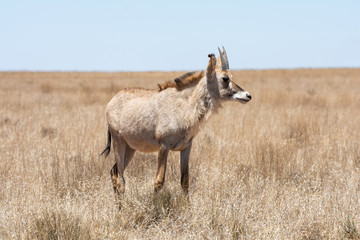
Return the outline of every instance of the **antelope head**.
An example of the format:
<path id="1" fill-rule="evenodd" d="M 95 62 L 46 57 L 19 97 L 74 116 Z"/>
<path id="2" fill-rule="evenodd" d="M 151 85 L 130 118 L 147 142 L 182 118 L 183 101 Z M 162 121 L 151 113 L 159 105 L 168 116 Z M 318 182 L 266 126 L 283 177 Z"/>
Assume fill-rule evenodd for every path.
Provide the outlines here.
<path id="1" fill-rule="evenodd" d="M 224 100 L 232 100 L 237 101 L 242 103 L 246 103 L 251 100 L 251 96 L 248 92 L 243 89 L 233 81 L 233 77 L 229 70 L 229 64 L 226 52 L 223 46 L 223 52 L 218 48 L 220 56 L 216 59 L 214 54 L 209 54 L 210 59 L 208 64 L 206 76 L 207 76 L 208 85 L 213 86 L 210 88 L 217 88 L 217 95 L 219 99 Z"/>

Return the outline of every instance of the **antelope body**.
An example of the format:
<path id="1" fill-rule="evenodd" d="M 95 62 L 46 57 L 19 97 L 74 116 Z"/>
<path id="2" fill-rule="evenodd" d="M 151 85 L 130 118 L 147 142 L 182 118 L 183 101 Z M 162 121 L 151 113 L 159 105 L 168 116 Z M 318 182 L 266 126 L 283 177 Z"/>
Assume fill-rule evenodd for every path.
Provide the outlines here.
<path id="1" fill-rule="evenodd" d="M 102 154 L 109 155 L 112 138 L 113 140 L 114 155 L 116 162 L 110 172 L 115 192 L 120 195 L 125 191 L 124 171 L 136 151 L 149 152 L 158 151 L 158 165 L 154 188 L 155 192 L 159 191 L 164 184 L 167 158 L 169 150 L 180 151 L 181 185 L 184 192 L 188 194 L 189 182 L 188 163 L 193 139 L 202 124 L 209 116 L 213 112 L 220 107 L 222 102 L 232 100 L 244 103 L 250 101 L 251 95 L 236 84 L 232 79 L 225 50 L 223 47 L 223 52 L 219 49 L 220 55 L 217 60 L 213 54 L 209 54 L 209 61 L 206 72 L 198 72 L 185 74 L 171 82 L 159 85 L 160 91 L 141 89 L 125 89 L 120 91 L 108 104 L 106 108 L 106 115 L 108 123 L 108 143 Z"/>

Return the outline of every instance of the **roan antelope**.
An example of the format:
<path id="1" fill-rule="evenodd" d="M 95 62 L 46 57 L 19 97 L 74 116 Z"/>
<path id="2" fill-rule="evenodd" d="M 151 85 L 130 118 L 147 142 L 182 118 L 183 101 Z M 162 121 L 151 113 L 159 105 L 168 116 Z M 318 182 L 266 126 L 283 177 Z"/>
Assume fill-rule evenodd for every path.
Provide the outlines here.
<path id="1" fill-rule="evenodd" d="M 223 51 L 219 50 L 220 55 L 217 60 L 214 54 L 209 54 L 209 60 L 206 72 L 190 72 L 174 80 L 159 85 L 159 91 L 142 89 L 124 89 L 111 99 L 106 108 L 106 115 L 108 123 L 108 143 L 102 154 L 109 155 L 111 146 L 111 139 L 113 139 L 114 156 L 116 162 L 110 172 L 115 192 L 120 196 L 125 190 L 124 170 L 137 150 L 144 152 L 151 152 L 158 151 L 158 165 L 154 188 L 155 192 L 159 191 L 164 185 L 167 160 L 169 150 L 180 151 L 181 185 L 183 192 L 187 195 L 189 186 L 189 177 L 188 164 L 193 138 L 198 132 L 200 127 L 213 111 L 220 107 L 222 102 L 230 100 L 245 103 L 251 100 L 251 95 L 235 83 L 229 69 L 227 54 L 223 46 Z"/>

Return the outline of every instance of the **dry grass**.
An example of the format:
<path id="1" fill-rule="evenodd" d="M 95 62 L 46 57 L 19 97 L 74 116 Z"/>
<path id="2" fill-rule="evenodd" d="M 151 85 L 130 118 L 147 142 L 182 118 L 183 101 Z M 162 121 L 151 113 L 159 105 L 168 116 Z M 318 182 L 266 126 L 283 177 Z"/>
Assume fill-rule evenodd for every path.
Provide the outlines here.
<path id="1" fill-rule="evenodd" d="M 164 189 L 156 196 L 152 194 L 156 168 L 156 155 L 137 153 L 126 171 L 127 186 L 122 213 L 117 209 L 110 179 L 109 171 L 113 163 L 113 156 L 106 159 L 98 156 L 106 145 L 106 125 L 104 110 L 106 104 L 120 88 L 137 86 L 156 88 L 156 83 L 172 79 L 182 74 L 177 72 L 167 73 L 35 73 L 30 72 L 0 73 L 0 159 L 0 239 L 238 239 L 360 239 L 360 69 L 301 69 L 297 70 L 251 71 L 233 72 L 237 82 L 254 96 L 248 105 L 229 103 L 212 117 L 195 139 L 190 164 L 190 204 L 183 196 L 180 189 L 179 154 L 175 152 L 169 155 L 167 178 Z"/>

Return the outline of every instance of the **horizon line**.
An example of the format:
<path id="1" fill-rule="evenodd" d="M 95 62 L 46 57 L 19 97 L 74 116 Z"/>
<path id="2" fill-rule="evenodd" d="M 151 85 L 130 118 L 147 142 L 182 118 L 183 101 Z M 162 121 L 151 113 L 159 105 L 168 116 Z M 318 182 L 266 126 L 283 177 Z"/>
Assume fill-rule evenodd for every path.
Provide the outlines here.
<path id="1" fill-rule="evenodd" d="M 202 71 L 201 69 L 195 70 L 197 69 L 169 70 L 4 70 L 0 69 L 1 74 L 2 73 L 11 72 L 18 72 L 16 73 L 23 72 L 33 72 L 46 73 L 57 72 L 62 73 L 60 72 L 67 73 L 90 73 L 88 72 L 97 73 L 116 73 L 137 72 L 141 73 L 150 72 L 177 72 L 198 71 Z M 345 67 L 288 67 L 280 68 L 282 67 L 276 68 L 248 68 L 230 69 L 230 71 L 262 71 L 281 70 L 285 70 L 310 69 L 344 69 L 359 69 L 360 67 L 360 66 L 354 66 L 348 67 L 349 66 Z"/>

